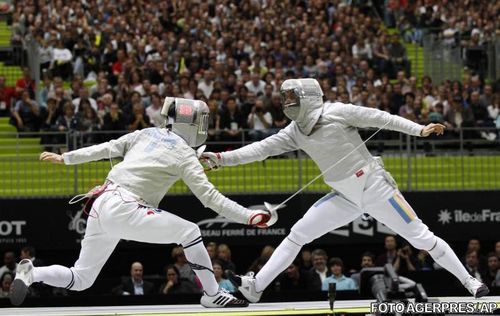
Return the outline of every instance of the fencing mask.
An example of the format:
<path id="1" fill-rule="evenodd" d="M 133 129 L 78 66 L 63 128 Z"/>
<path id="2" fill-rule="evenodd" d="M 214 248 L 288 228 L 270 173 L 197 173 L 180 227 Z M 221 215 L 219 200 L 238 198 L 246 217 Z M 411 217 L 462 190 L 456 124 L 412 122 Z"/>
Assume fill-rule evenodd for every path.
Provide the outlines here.
<path id="1" fill-rule="evenodd" d="M 161 115 L 165 116 L 167 120 L 167 125 L 171 125 L 172 131 L 185 140 L 190 147 L 197 147 L 203 144 L 207 138 L 208 126 L 209 110 L 207 105 L 204 101 L 180 98 L 166 97 L 161 111 Z"/>
<path id="2" fill-rule="evenodd" d="M 280 91 L 283 111 L 286 116 L 297 123 L 298 126 L 302 133 L 309 135 L 317 122 L 323 110 L 323 92 L 317 80 L 310 78 L 305 79 L 289 79 L 284 81 L 281 86 Z"/>

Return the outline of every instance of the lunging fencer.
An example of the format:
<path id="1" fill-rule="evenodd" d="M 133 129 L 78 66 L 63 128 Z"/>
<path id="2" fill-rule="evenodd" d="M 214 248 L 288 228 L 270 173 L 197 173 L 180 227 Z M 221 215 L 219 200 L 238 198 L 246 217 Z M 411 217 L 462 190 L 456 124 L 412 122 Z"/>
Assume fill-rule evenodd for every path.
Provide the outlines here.
<path id="1" fill-rule="evenodd" d="M 384 170 L 381 160 L 372 156 L 359 135 L 357 128 L 372 127 L 384 128 L 415 136 L 426 137 L 434 133 L 438 135 L 443 134 L 445 126 L 438 124 L 423 126 L 406 119 L 375 109 L 336 102 L 332 103 L 323 101 L 323 93 L 319 84 L 315 79 L 291 79 L 284 81 L 280 89 L 283 112 L 293 121 L 280 132 L 261 141 L 253 143 L 233 151 L 218 153 L 205 152 L 201 157 L 202 162 L 209 168 L 238 165 L 263 160 L 270 156 L 274 156 L 298 149 L 304 150 L 316 163 L 323 174 L 324 180 L 333 190 L 317 201 L 291 229 L 290 233 L 281 243 L 261 270 L 255 275 L 239 276 L 233 275 L 231 279 L 238 287 L 241 293 L 251 302 L 259 301 L 263 290 L 283 271 L 291 264 L 303 246 L 331 231 L 348 224 L 364 213 L 368 214 L 391 229 L 404 238 L 417 249 L 427 250 L 436 262 L 457 277 L 470 293 L 477 298 L 486 295 L 489 291 L 487 287 L 476 279 L 470 276 L 453 251 L 445 241 L 434 235 L 415 213 L 410 205 L 406 202 L 390 174 Z"/>
<path id="2" fill-rule="evenodd" d="M 59 265 L 44 267 L 33 267 L 30 260 L 24 259 L 19 263 L 10 294 L 11 302 L 16 305 L 21 304 L 25 298 L 30 285 L 35 282 L 42 282 L 49 285 L 77 291 L 85 290 L 91 286 L 118 243 L 122 239 L 161 244 L 177 243 L 182 245 L 190 265 L 202 283 L 204 293 L 201 299 L 201 304 L 206 307 L 248 307 L 248 301 L 238 299 L 219 287 L 214 275 L 210 258 L 203 244 L 200 230 L 197 225 L 167 211 L 158 209 L 158 205 L 169 189 L 177 180 L 182 179 L 205 207 L 209 207 L 219 214 L 236 222 L 261 227 L 265 227 L 270 217 L 268 211 L 250 210 L 223 196 L 208 180 L 193 148 L 201 145 L 206 141 L 207 135 L 209 110 L 207 105 L 201 101 L 177 98 L 166 98 L 161 112 L 166 120 L 166 128 L 149 128 L 133 132 L 108 142 L 68 152 L 61 155 L 44 151 L 39 158 L 44 161 L 69 165 L 118 157 L 123 157 L 123 161 L 115 165 L 109 172 L 105 184 L 85 195 L 92 201 L 79 257 L 73 267 L 69 268 Z"/>

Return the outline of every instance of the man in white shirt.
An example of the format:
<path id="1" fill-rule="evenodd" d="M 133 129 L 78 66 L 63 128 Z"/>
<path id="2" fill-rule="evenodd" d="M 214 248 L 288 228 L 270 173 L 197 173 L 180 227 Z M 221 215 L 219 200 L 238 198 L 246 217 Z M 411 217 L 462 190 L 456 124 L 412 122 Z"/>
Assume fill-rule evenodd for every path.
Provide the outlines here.
<path id="1" fill-rule="evenodd" d="M 53 76 L 59 76 L 66 80 L 70 78 L 72 74 L 72 67 L 71 63 L 73 56 L 70 50 L 64 46 L 63 42 L 59 40 L 57 47 L 53 49 L 53 53 L 52 58 L 51 67 L 53 70 Z"/>
<path id="2" fill-rule="evenodd" d="M 265 108 L 262 100 L 257 99 L 254 106 L 251 111 L 248 117 L 247 122 L 248 128 L 252 130 L 248 133 L 251 140 L 256 141 L 261 140 L 268 136 L 269 136 L 269 130 L 272 125 L 272 116 L 270 112 Z"/>
<path id="3" fill-rule="evenodd" d="M 97 112 L 98 108 L 96 100 L 90 97 L 89 90 L 85 87 L 81 87 L 79 90 L 79 97 L 72 100 L 72 102 L 75 108 L 75 110 L 76 114 L 79 110 L 79 106 L 82 100 L 88 100 L 92 108 Z"/>
<path id="4" fill-rule="evenodd" d="M 209 99 L 212 92 L 214 88 L 214 74 L 213 70 L 209 69 L 208 69 L 204 72 L 203 77 L 203 78 L 198 84 L 198 89 L 202 91 L 207 99 Z"/>
<path id="5" fill-rule="evenodd" d="M 258 72 L 255 72 L 251 74 L 251 80 L 250 80 L 245 83 L 245 87 L 250 91 L 254 93 L 258 96 L 259 96 L 264 93 L 264 91 L 266 83 L 262 80 L 261 81 L 260 76 Z"/>

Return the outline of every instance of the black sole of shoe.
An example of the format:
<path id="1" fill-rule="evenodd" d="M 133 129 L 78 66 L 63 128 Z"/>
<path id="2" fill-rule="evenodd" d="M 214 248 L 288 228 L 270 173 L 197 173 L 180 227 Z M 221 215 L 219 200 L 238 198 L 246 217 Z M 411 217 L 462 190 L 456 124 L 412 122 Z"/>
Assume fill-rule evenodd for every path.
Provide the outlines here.
<path id="1" fill-rule="evenodd" d="M 229 303 L 224 306 L 224 307 L 231 308 L 241 308 L 248 307 L 249 305 L 249 303 L 245 301 L 244 300 L 245 304 L 242 300 L 238 300 L 243 302 L 240 302 L 236 304 Z"/>
<path id="2" fill-rule="evenodd" d="M 16 279 L 12 282 L 10 290 L 10 300 L 11 304 L 17 306 L 21 305 L 24 301 L 28 292 L 28 288 L 25 283 L 21 280 L 20 279 Z"/>
<path id="3" fill-rule="evenodd" d="M 227 270 L 225 271 L 226 277 L 234 286 L 239 287 L 240 287 L 242 282 L 241 281 L 241 277 L 237 276 L 234 272 L 230 270 Z"/>
<path id="4" fill-rule="evenodd" d="M 476 293 L 475 298 L 480 298 L 487 295 L 489 292 L 489 290 L 487 286 L 483 284 L 478 290 Z"/>

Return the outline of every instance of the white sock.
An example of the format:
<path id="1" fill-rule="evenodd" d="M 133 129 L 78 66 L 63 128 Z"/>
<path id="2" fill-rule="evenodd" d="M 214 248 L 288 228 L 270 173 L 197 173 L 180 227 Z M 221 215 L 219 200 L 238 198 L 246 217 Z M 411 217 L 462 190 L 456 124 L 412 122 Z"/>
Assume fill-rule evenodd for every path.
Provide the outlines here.
<path id="1" fill-rule="evenodd" d="M 34 267 L 33 276 L 33 282 L 39 282 L 56 287 L 67 288 L 74 284 L 74 278 L 73 274 L 69 268 L 59 265 L 51 265 L 53 266 L 41 267 Z"/>
<path id="2" fill-rule="evenodd" d="M 255 277 L 256 278 L 255 285 L 256 291 L 259 292 L 263 291 L 279 274 L 289 267 L 298 254 L 302 246 L 295 243 L 288 239 L 288 237 L 283 240 L 281 244 L 276 248 L 271 257 L 258 273 Z"/>
<path id="3" fill-rule="evenodd" d="M 463 285 L 464 281 L 469 277 L 469 274 L 454 252 L 449 245 L 445 241 L 438 237 L 436 237 L 437 239 L 436 245 L 429 252 L 432 258 L 441 266 L 450 272 L 458 278 Z"/>
<path id="4" fill-rule="evenodd" d="M 205 247 L 203 243 L 200 238 L 200 242 L 187 247 L 189 248 L 184 248 L 184 252 L 189 263 L 191 267 L 195 273 L 202 283 L 203 289 L 208 295 L 212 296 L 218 294 L 219 286 L 217 282 L 213 273 L 213 269 L 210 258 Z"/>

